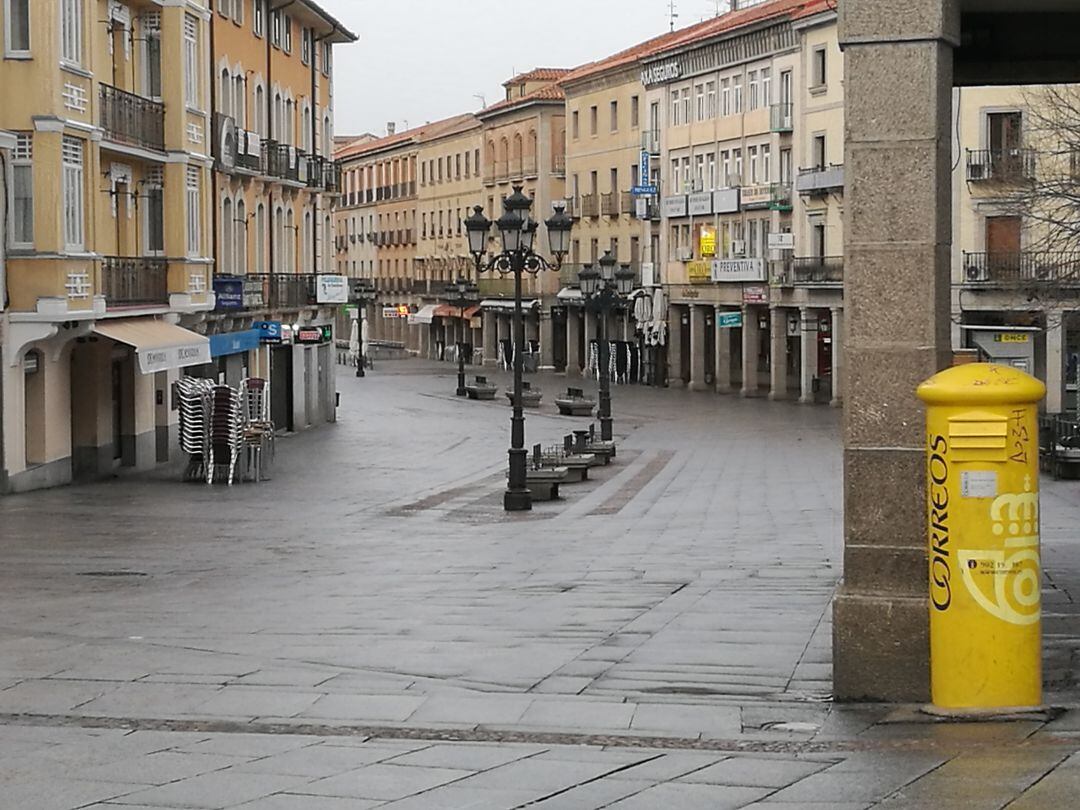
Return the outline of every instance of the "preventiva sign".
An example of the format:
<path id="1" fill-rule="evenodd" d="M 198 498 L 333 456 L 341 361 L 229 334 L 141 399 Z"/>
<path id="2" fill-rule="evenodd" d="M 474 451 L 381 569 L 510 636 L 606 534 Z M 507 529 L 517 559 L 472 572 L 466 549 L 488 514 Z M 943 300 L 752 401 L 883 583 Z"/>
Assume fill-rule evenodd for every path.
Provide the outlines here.
<path id="1" fill-rule="evenodd" d="M 681 65 L 675 61 L 665 63 L 652 65 L 643 69 L 641 73 L 641 81 L 644 86 L 649 86 L 679 79 L 682 74 L 681 69 Z"/>

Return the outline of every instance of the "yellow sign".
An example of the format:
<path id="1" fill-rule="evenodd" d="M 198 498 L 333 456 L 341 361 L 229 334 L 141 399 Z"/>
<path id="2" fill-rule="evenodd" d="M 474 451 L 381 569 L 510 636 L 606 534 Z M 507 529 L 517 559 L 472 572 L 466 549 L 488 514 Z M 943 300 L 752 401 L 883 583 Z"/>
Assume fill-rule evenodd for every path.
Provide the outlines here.
<path id="1" fill-rule="evenodd" d="M 713 257 L 716 255 L 717 241 L 717 232 L 715 227 L 706 225 L 701 227 L 700 234 L 700 255 L 703 257 Z"/>
<path id="2" fill-rule="evenodd" d="M 690 283 L 705 283 L 711 281 L 711 263 L 706 261 L 692 261 L 687 264 L 687 270 Z"/>
<path id="3" fill-rule="evenodd" d="M 1029 342 L 1029 335 L 1025 333 L 997 333 L 994 338 L 995 342 L 1004 343 L 1014 343 L 1023 344 Z"/>
<path id="4" fill-rule="evenodd" d="M 950 713 L 989 709 L 1037 707 L 1042 704 L 1040 569 L 1038 403 L 1045 395 L 1044 384 L 1015 368 L 976 362 L 948 369 L 919 386 L 918 395 L 928 406 L 927 496 L 928 502 L 931 681 L 933 706 Z"/>

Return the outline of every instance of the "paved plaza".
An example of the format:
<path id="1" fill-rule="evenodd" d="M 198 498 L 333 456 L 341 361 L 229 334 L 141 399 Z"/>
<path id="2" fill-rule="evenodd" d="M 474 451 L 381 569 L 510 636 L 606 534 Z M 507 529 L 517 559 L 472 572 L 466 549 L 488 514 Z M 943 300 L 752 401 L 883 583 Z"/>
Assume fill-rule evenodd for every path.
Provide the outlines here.
<path id="1" fill-rule="evenodd" d="M 841 451 L 838 410 L 678 391 L 616 388 L 617 461 L 527 514 L 506 515 L 501 506 L 510 411 L 502 392 L 493 404 L 458 400 L 450 366 L 404 361 L 381 364 L 362 381 L 341 371 L 339 424 L 279 440 L 272 481 L 228 488 L 179 483 L 179 472 L 0 499 L 0 808 L 300 808 L 544 808 L 1015 808 L 1073 807 L 1080 784 L 1080 607 L 1079 486 L 1046 480 L 1043 491 L 1045 676 L 1054 712 L 996 724 L 934 724 L 912 708 L 831 703 L 830 601 L 842 573 Z M 566 379 L 540 375 L 546 405 L 527 417 L 528 442 L 550 444 L 588 421 L 556 416 L 550 401 Z"/>

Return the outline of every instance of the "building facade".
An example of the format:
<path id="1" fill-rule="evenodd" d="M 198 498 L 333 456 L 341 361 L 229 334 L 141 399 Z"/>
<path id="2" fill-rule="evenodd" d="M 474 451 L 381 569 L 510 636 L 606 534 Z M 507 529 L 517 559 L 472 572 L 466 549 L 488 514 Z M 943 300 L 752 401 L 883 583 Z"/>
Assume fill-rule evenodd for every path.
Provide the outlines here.
<path id="1" fill-rule="evenodd" d="M 169 387 L 183 368 L 205 360 L 208 339 L 175 324 L 213 308 L 209 136 L 210 130 L 209 9 L 201 2 L 178 4 L 69 0 L 46 3 L 12 0 L 4 4 L 5 58 L 0 64 L 0 87 L 33 88 L 33 92 L 6 93 L 0 114 L 0 128 L 13 132 L 10 226 L 7 255 L 2 374 L 6 489 L 19 491 L 152 467 L 175 454 L 176 413 L 170 409 Z"/>

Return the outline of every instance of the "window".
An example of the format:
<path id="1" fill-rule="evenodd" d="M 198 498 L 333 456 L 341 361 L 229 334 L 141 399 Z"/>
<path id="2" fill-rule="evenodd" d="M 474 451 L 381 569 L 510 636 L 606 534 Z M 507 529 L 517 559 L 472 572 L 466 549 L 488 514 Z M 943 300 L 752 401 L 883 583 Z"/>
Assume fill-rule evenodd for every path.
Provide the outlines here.
<path id="1" fill-rule="evenodd" d="M 610 190 L 612 193 L 619 191 L 618 171 L 617 167 L 610 170 Z"/>
<path id="2" fill-rule="evenodd" d="M 759 183 L 758 162 L 758 146 L 748 146 L 749 176 L 750 185 L 756 185 Z"/>
<path id="3" fill-rule="evenodd" d="M 284 15 L 283 20 L 283 30 L 284 50 L 287 54 L 292 52 L 292 18 L 288 15 Z"/>
<path id="4" fill-rule="evenodd" d="M 427 163 L 421 163 L 421 185 L 423 186 L 427 184 Z"/>
<path id="5" fill-rule="evenodd" d="M 221 270 L 227 275 L 235 275 L 234 258 L 234 228 L 235 224 L 231 198 L 225 198 L 222 203 L 221 222 L 221 251 L 222 265 Z"/>
<path id="6" fill-rule="evenodd" d="M 694 191 L 702 191 L 705 187 L 705 154 L 698 154 L 695 159 Z"/>
<path id="7" fill-rule="evenodd" d="M 199 76 L 200 66 L 198 42 L 198 20 L 190 14 L 184 14 L 184 62 L 185 102 L 187 106 L 197 108 L 200 102 L 199 85 Z"/>
<path id="8" fill-rule="evenodd" d="M 322 44 L 322 63 L 321 70 L 324 76 L 330 77 L 332 69 L 332 45 L 328 42 L 324 41 Z"/>
<path id="9" fill-rule="evenodd" d="M 455 179 L 460 181 L 462 173 L 461 154 L 457 154 L 455 157 Z"/>
<path id="10" fill-rule="evenodd" d="M 827 159 L 826 138 L 824 134 L 814 136 L 812 147 L 812 153 L 814 164 L 814 168 L 820 171 L 825 170 L 827 163 Z"/>
<path id="11" fill-rule="evenodd" d="M 474 170 L 478 175 L 480 172 L 480 151 L 478 147 L 474 152 L 474 160 L 473 164 Z"/>
<path id="12" fill-rule="evenodd" d="M 722 181 L 726 187 L 732 187 L 731 176 L 731 158 L 729 150 L 723 150 L 720 154 L 720 158 L 722 170 Z"/>
<path id="13" fill-rule="evenodd" d="M 748 75 L 748 103 L 750 112 L 759 108 L 759 97 L 758 92 L 759 88 L 757 71 L 750 71 Z"/>
<path id="14" fill-rule="evenodd" d="M 681 118 L 684 124 L 690 123 L 690 88 L 686 87 L 681 90 L 680 96 Z"/>
<path id="15" fill-rule="evenodd" d="M 61 38 L 62 44 L 61 57 L 63 61 L 78 65 L 82 63 L 82 0 L 61 0 Z"/>
<path id="16" fill-rule="evenodd" d="M 301 27 L 301 40 L 302 44 L 301 53 L 301 60 L 304 65 L 309 65 L 311 61 L 312 29 Z"/>
<path id="17" fill-rule="evenodd" d="M 709 190 L 713 190 L 717 188 L 716 166 L 716 158 L 715 154 L 710 152 L 706 156 L 706 171 L 707 187 Z"/>
<path id="18" fill-rule="evenodd" d="M 157 177 L 145 189 L 146 231 L 146 252 L 151 255 L 162 255 L 164 251 L 164 198 L 160 172 Z"/>
<path id="19" fill-rule="evenodd" d="M 596 105 L 593 105 L 590 109 L 590 134 L 594 136 L 598 134 L 598 109 Z"/>
<path id="20" fill-rule="evenodd" d="M 274 47 L 281 47 L 282 23 L 281 16 L 282 18 L 281 11 L 271 11 L 271 29 L 272 27 L 271 40 Z"/>
<path id="21" fill-rule="evenodd" d="M 721 82 L 721 94 L 722 98 L 721 105 L 721 112 L 722 116 L 729 116 L 731 113 L 731 100 L 730 79 L 725 78 Z"/>
<path id="22" fill-rule="evenodd" d="M 638 128 L 640 124 L 640 97 L 636 95 L 631 98 L 630 124 L 631 128 Z"/>
<path id="23" fill-rule="evenodd" d="M 683 186 L 684 190 L 688 191 L 688 192 L 692 190 L 691 174 L 691 161 L 689 156 L 685 156 L 682 160 Z"/>
<path id="24" fill-rule="evenodd" d="M 812 56 L 811 88 L 814 89 L 824 88 L 827 83 L 827 55 L 825 46 L 816 47 Z"/>
<path id="25" fill-rule="evenodd" d="M 464 176 L 468 179 L 471 175 L 470 165 L 471 163 L 471 153 L 465 151 L 464 156 Z"/>
<path id="26" fill-rule="evenodd" d="M 253 0 L 253 31 L 256 36 L 262 37 L 264 32 L 264 0 Z"/>
<path id="27" fill-rule="evenodd" d="M 681 113 L 679 102 L 679 94 L 678 90 L 673 90 L 671 94 L 671 100 L 672 104 L 671 109 L 671 126 L 679 126 L 682 124 L 680 112 Z"/>
<path id="28" fill-rule="evenodd" d="M 733 81 L 733 113 L 737 115 L 742 113 L 743 109 L 743 91 L 742 76 L 736 76 Z"/>
<path id="29" fill-rule="evenodd" d="M 680 160 L 677 158 L 671 160 L 672 166 L 671 176 L 672 178 L 672 193 L 677 194 L 681 193 L 682 188 L 680 172 L 679 173 Z"/>
<path id="30" fill-rule="evenodd" d="M 82 250 L 84 246 L 84 199 L 85 195 L 84 174 L 84 142 L 70 136 L 63 136 L 62 145 L 62 166 L 63 184 L 65 249 L 70 250 Z"/>
<path id="31" fill-rule="evenodd" d="M 762 106 L 767 108 L 771 106 L 772 102 L 771 77 L 771 68 L 762 68 L 760 72 L 761 82 L 761 98 Z"/>
<path id="32" fill-rule="evenodd" d="M 783 149 L 780 153 L 780 167 L 779 165 L 780 176 L 779 181 L 784 184 L 792 183 L 793 172 L 792 149 Z"/>
<path id="33" fill-rule="evenodd" d="M 187 232 L 187 252 L 189 256 L 199 256 L 201 248 L 201 201 L 200 188 L 201 184 L 200 169 L 194 166 L 188 166 L 186 173 Z"/>
<path id="34" fill-rule="evenodd" d="M 15 150 L 12 156 L 12 233 L 11 240 L 14 247 L 32 247 L 34 239 L 33 199 L 32 150 L 32 137 L 30 132 L 17 133 Z"/>
<path id="35" fill-rule="evenodd" d="M 233 19 L 236 24 L 242 25 L 243 21 L 243 16 L 244 0 L 233 0 Z"/>
<path id="36" fill-rule="evenodd" d="M 144 18 L 142 31 L 143 45 L 143 70 L 144 94 L 153 99 L 161 99 L 161 34 L 157 24 L 151 24 Z"/>
<path id="37" fill-rule="evenodd" d="M 716 80 L 707 82 L 706 87 L 706 115 L 708 119 L 712 119 L 716 118 L 718 113 L 717 100 L 717 91 Z"/>
<path id="38" fill-rule="evenodd" d="M 695 104 L 696 120 L 700 122 L 706 119 L 705 84 L 698 84 L 695 88 L 695 94 L 696 106 Z"/>
<path id="39" fill-rule="evenodd" d="M 618 104 L 617 100 L 610 101 L 610 128 L 611 132 L 616 132 L 618 129 Z"/>
<path id="40" fill-rule="evenodd" d="M 743 178 L 743 157 L 741 148 L 732 150 L 733 157 L 734 171 L 733 175 L 734 183 L 729 184 L 735 186 L 741 186 Z"/>
<path id="41" fill-rule="evenodd" d="M 763 145 L 761 148 L 762 172 L 762 182 L 766 184 L 771 183 L 772 170 L 771 163 L 771 145 Z"/>
<path id="42" fill-rule="evenodd" d="M 28 54 L 30 50 L 30 31 L 29 18 L 30 0 L 6 0 L 5 9 L 6 28 L 5 51 L 7 55 L 18 54 Z"/>
<path id="43" fill-rule="evenodd" d="M 757 258 L 758 254 L 759 241 L 759 225 L 758 220 L 751 220 L 748 222 L 747 253 L 748 258 Z"/>
<path id="44" fill-rule="evenodd" d="M 235 233 L 236 237 L 235 260 L 236 272 L 240 274 L 246 274 L 248 270 L 247 265 L 247 220 L 245 202 L 241 199 L 236 202 L 236 223 Z"/>

